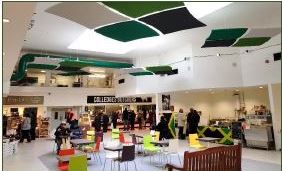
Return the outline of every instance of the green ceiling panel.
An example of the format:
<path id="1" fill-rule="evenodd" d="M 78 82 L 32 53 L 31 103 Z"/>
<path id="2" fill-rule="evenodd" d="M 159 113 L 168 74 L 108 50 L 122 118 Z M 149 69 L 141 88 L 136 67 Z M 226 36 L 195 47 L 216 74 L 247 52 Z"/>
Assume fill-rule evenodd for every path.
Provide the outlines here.
<path id="1" fill-rule="evenodd" d="M 58 67 L 56 65 L 44 64 L 33 64 L 31 63 L 27 65 L 27 68 L 40 69 L 52 70 Z"/>
<path id="2" fill-rule="evenodd" d="M 184 2 L 174 1 L 129 1 L 125 2 L 117 1 L 109 1 L 107 2 L 103 2 L 105 5 L 121 13 L 134 18 L 142 16 L 148 14 L 167 9 L 184 6 Z"/>
<path id="3" fill-rule="evenodd" d="M 242 36 L 248 29 L 246 28 L 231 28 L 227 29 L 218 29 L 212 30 L 212 31 L 210 35 L 207 39 L 208 40 L 231 40 L 236 39 Z"/>
<path id="4" fill-rule="evenodd" d="M 76 67 L 71 67 L 61 66 L 57 68 L 56 69 L 56 70 L 67 71 L 68 72 L 77 71 L 81 69 L 82 68 Z"/>
<path id="5" fill-rule="evenodd" d="M 270 37 L 254 37 L 252 38 L 242 38 L 237 41 L 233 46 L 236 47 L 253 46 L 258 46 L 263 44 L 269 40 L 270 40 Z"/>
<path id="6" fill-rule="evenodd" d="M 142 76 L 149 75 L 153 75 L 153 73 L 152 72 L 144 71 L 145 72 L 140 72 L 130 73 L 130 75 L 135 76 Z"/>
<path id="7" fill-rule="evenodd" d="M 170 71 L 172 70 L 172 67 L 170 66 L 152 66 L 150 67 L 146 67 L 146 70 L 153 72 L 153 73 L 157 73 L 161 72 Z"/>
<path id="8" fill-rule="evenodd" d="M 78 71 L 76 72 L 70 72 L 59 74 L 58 75 L 66 76 L 70 76 L 83 75 L 90 75 L 92 74 L 84 71 Z"/>
<path id="9" fill-rule="evenodd" d="M 127 63 L 113 62 L 105 61 L 101 61 L 91 60 L 93 61 L 85 60 L 80 60 L 78 61 L 74 60 L 66 60 L 60 63 L 60 65 L 64 67 L 74 67 L 78 68 L 89 67 L 96 67 L 113 68 L 129 68 L 133 66 L 133 64 Z"/>
<path id="10" fill-rule="evenodd" d="M 127 42 L 143 38 L 151 37 L 160 35 L 157 32 L 145 25 L 136 21 L 128 21 L 126 22 L 122 22 L 106 26 L 96 29 L 95 31 L 105 36 L 119 41 L 126 42 Z"/>

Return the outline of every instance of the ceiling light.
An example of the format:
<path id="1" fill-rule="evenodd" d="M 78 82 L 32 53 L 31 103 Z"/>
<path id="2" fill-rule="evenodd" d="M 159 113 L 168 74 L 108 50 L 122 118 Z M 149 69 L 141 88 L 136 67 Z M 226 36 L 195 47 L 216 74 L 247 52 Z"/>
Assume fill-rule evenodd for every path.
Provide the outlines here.
<path id="1" fill-rule="evenodd" d="M 185 93 L 190 93 L 187 91 L 185 91 Z"/>
<path id="2" fill-rule="evenodd" d="M 42 70 L 39 72 L 45 73 L 47 71 Z"/>
<path id="3" fill-rule="evenodd" d="M 3 52 L 3 56 L 5 56 L 5 52 Z"/>
<path id="4" fill-rule="evenodd" d="M 222 55 L 218 53 L 215 55 L 218 56 L 218 57 Z"/>
<path id="5" fill-rule="evenodd" d="M 94 78 L 105 78 L 107 76 L 104 74 L 91 74 L 93 75 L 88 75 L 89 77 Z"/>
<path id="6" fill-rule="evenodd" d="M 3 19 L 3 23 L 9 23 L 11 21 L 9 19 L 5 18 Z"/>
<path id="7" fill-rule="evenodd" d="M 263 87 L 261 86 L 258 88 L 263 89 Z"/>
<path id="8" fill-rule="evenodd" d="M 189 11 L 194 17 L 198 19 L 203 17 L 220 9 L 232 3 L 233 2 L 184 2 L 185 5 Z"/>
<path id="9" fill-rule="evenodd" d="M 209 89 L 209 91 L 212 91 L 212 89 Z"/>
<path id="10" fill-rule="evenodd" d="M 214 92 L 211 92 L 211 94 L 214 94 Z"/>
<path id="11" fill-rule="evenodd" d="M 241 91 L 237 89 L 236 91 L 238 92 Z"/>
<path id="12" fill-rule="evenodd" d="M 107 37 L 97 33 L 92 29 L 86 29 L 81 35 L 68 46 L 69 49 L 84 50 L 89 51 L 93 51 L 106 53 L 123 54 L 124 54 L 130 51 L 132 48 L 125 43 Z"/>

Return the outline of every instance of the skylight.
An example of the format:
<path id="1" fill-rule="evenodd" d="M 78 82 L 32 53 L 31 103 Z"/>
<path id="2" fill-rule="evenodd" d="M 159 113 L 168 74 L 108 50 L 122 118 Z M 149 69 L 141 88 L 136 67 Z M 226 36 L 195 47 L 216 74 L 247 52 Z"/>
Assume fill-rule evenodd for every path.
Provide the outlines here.
<path id="1" fill-rule="evenodd" d="M 233 2 L 186 2 L 184 3 L 187 8 L 194 17 L 198 19 L 203 17 L 220 9 L 232 3 Z"/>

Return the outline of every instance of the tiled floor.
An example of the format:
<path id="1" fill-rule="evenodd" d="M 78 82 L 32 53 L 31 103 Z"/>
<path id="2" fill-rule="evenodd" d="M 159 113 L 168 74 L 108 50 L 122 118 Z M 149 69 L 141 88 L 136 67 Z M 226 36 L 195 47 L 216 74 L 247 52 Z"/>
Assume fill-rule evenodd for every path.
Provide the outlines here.
<path id="1" fill-rule="evenodd" d="M 5 157 L 3 162 L 4 166 L 4 171 L 21 171 L 25 170 L 34 171 L 56 171 L 57 169 L 56 165 L 57 165 L 56 155 L 52 152 L 53 142 L 48 140 L 43 139 L 39 139 L 31 143 L 27 143 L 19 144 L 19 149 L 18 153 L 12 156 Z M 281 155 L 280 151 L 270 151 L 254 149 L 243 148 L 243 154 L 242 167 L 243 171 L 281 171 Z M 136 161 L 137 165 L 137 169 L 140 171 L 160 171 L 165 169 L 157 167 L 154 163 L 150 164 L 149 162 L 149 158 L 137 157 Z M 92 159 L 92 160 L 88 162 L 89 164 L 88 170 L 102 171 L 103 165 L 100 163 Z M 183 152 L 188 149 L 187 142 L 183 140 L 184 141 L 180 141 L 180 151 L 179 153 L 182 159 L 183 157 Z M 104 138 L 104 142 L 110 141 L 110 135 L 108 132 Z M 110 171 L 110 162 L 107 162 L 105 171 Z M 176 157 L 172 158 L 172 163 L 178 164 L 179 162 Z M 103 163 L 104 161 L 105 151 L 102 150 L 101 156 Z M 129 170 L 134 170 L 134 164 L 129 164 Z M 139 132 L 136 134 L 145 134 L 145 131 Z M 125 170 L 122 164 L 121 166 L 121 170 Z"/>

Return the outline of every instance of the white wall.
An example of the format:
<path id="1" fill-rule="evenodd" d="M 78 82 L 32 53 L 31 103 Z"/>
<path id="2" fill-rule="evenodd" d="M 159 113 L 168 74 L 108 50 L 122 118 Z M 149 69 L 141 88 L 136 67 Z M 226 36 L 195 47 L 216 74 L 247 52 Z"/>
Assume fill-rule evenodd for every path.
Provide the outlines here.
<path id="1" fill-rule="evenodd" d="M 281 83 L 281 60 L 279 61 L 275 61 L 274 63 L 273 55 L 274 53 L 281 52 L 281 45 L 277 46 L 275 46 L 257 51 L 241 55 L 242 75 L 243 81 L 243 85 L 245 86 L 249 86 L 266 84 L 266 85 L 270 83 Z M 255 47 L 257 49 L 259 48 L 277 44 L 281 44 L 281 33 L 273 38 L 268 42 L 261 46 Z M 269 60 L 270 63 L 265 63 L 265 60 Z"/>
<path id="2" fill-rule="evenodd" d="M 215 90 L 215 93 L 213 94 L 208 90 L 202 90 L 197 92 L 193 92 L 189 91 L 189 93 L 182 92 L 178 92 L 170 93 L 171 97 L 171 106 L 172 104 L 177 112 L 182 107 L 187 114 L 191 106 L 197 110 L 202 111 L 202 118 L 205 118 L 207 120 L 210 118 L 234 118 L 235 116 L 236 99 L 233 95 L 233 90 L 231 89 L 225 90 Z M 248 114 L 251 114 L 251 110 L 254 105 L 262 105 L 260 104 L 266 105 L 269 110 L 270 107 L 267 88 L 261 89 L 257 87 L 247 88 L 243 89 L 245 96 L 245 103 Z"/>

